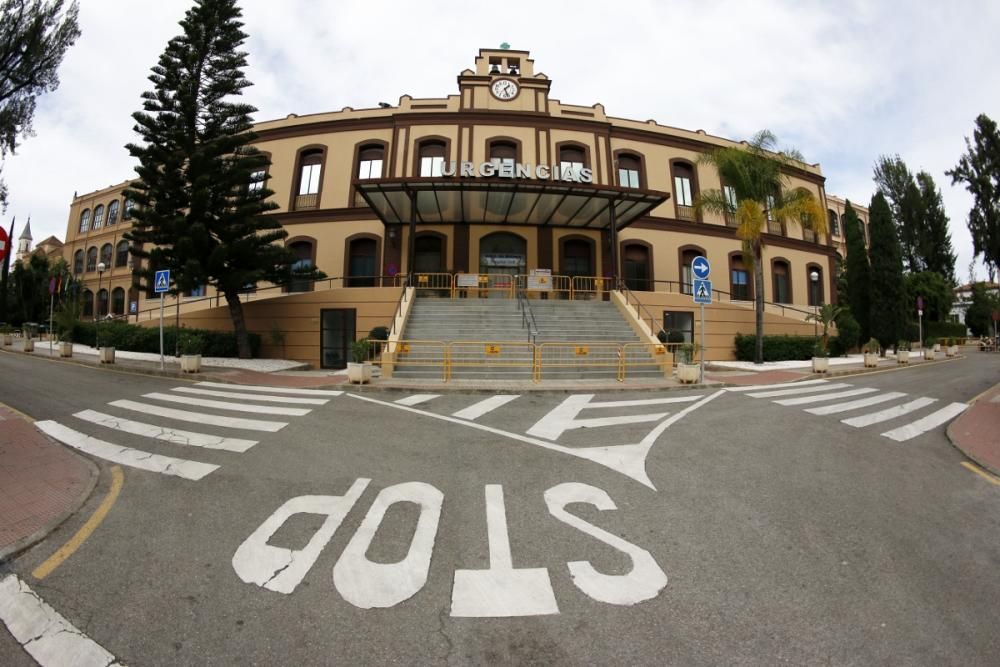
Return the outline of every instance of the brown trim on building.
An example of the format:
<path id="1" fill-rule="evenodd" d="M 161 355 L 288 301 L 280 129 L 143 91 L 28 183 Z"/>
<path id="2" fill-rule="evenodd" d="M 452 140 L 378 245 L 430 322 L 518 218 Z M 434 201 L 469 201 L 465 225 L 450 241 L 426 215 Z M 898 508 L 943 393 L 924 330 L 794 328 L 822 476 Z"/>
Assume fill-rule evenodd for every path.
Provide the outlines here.
<path id="1" fill-rule="evenodd" d="M 677 164 L 682 164 L 690 167 L 692 174 L 691 178 L 692 192 L 692 209 L 694 201 L 700 193 L 700 187 L 697 164 L 689 159 L 683 158 L 671 158 L 668 162 L 669 167 L 670 191 L 673 195 L 671 199 L 673 200 L 676 214 L 678 205 L 680 207 L 678 195 L 675 188 L 675 168 Z M 699 211 L 696 215 L 696 221 L 703 224 L 703 216 Z"/>
<path id="2" fill-rule="evenodd" d="M 807 295 L 806 304 L 810 306 L 818 306 L 826 302 L 826 294 L 827 288 L 824 282 L 824 276 L 825 272 L 822 266 L 814 262 L 808 262 L 805 267 L 805 271 L 807 288 Z M 810 275 L 814 269 L 819 273 L 819 279 L 817 283 L 820 290 L 818 303 L 809 303 L 813 295 L 812 288 L 812 281 Z"/>
<path id="3" fill-rule="evenodd" d="M 553 256 L 553 232 L 552 227 L 542 226 L 537 229 L 536 243 L 537 241 L 537 258 L 538 268 L 543 269 L 554 269 Z"/>
<path id="4" fill-rule="evenodd" d="M 559 275 L 567 275 L 565 267 L 565 257 L 566 259 L 565 247 L 566 243 L 572 241 L 582 241 L 586 242 L 589 248 L 589 261 L 593 273 L 597 273 L 597 262 L 595 241 L 592 237 L 581 234 L 571 234 L 560 237 L 558 251 L 558 266 L 557 271 Z"/>
<path id="5" fill-rule="evenodd" d="M 638 239 L 630 239 L 626 240 L 621 240 L 619 244 L 620 259 L 619 266 L 624 268 L 625 260 L 625 250 L 627 246 L 640 246 L 645 248 L 647 252 L 649 271 L 649 276 L 647 279 L 651 285 L 655 286 L 655 269 L 654 246 L 650 243 L 646 241 Z M 622 277 L 624 281 L 624 271 L 622 268 Z"/>
<path id="6" fill-rule="evenodd" d="M 291 183 L 291 189 L 287 207 L 287 211 L 296 211 L 295 203 L 301 184 L 303 154 L 307 152 L 320 151 L 322 155 L 319 163 L 321 169 L 317 192 L 317 204 L 316 209 L 321 208 L 322 200 L 323 187 L 327 171 L 326 163 L 329 152 L 328 147 L 324 144 L 313 143 L 302 146 L 297 149 L 293 163 L 293 167 Z"/>
<path id="7" fill-rule="evenodd" d="M 303 242 L 309 243 L 311 248 L 311 255 L 310 259 L 313 267 L 317 267 L 318 241 L 314 237 L 303 235 L 291 237 L 285 239 L 284 246 L 287 248 L 291 248 L 292 244 Z M 289 289 L 289 284 L 285 284 L 282 288 L 282 292 L 288 293 Z M 309 290 L 311 291 L 314 287 L 310 286 Z"/>
<path id="8" fill-rule="evenodd" d="M 360 232 L 344 238 L 343 272 L 344 284 L 346 288 L 349 277 L 350 257 L 350 249 L 352 242 L 359 240 L 364 240 L 369 239 L 375 241 L 375 255 L 376 259 L 375 266 L 383 266 L 383 240 L 380 235 L 368 232 Z M 364 278 L 368 276 L 357 276 L 360 278 Z M 379 285 L 378 280 L 375 285 Z"/>
<path id="9" fill-rule="evenodd" d="M 272 214 L 283 224 L 309 223 L 320 222 L 343 222 L 373 220 L 379 220 L 378 216 L 368 207 L 358 207 L 319 209 L 285 213 L 279 212 Z"/>
<path id="10" fill-rule="evenodd" d="M 647 216 L 629 225 L 629 229 L 646 229 L 662 231 L 669 231 L 688 234 L 712 236 L 737 240 L 734 228 L 712 223 L 697 223 L 669 218 Z M 798 239 L 765 234 L 764 239 L 767 246 L 807 251 L 815 254 L 832 256 L 836 254 L 834 249 L 826 246 L 811 243 Z"/>
<path id="11" fill-rule="evenodd" d="M 388 169 L 387 173 L 393 177 L 396 176 L 395 168 L 396 164 L 396 152 L 399 145 L 399 127 L 393 124 L 392 128 L 392 132 L 390 144 L 391 148 L 388 158 Z"/>
<path id="12" fill-rule="evenodd" d="M 771 286 L 771 301 L 775 303 L 794 304 L 794 297 L 792 273 L 792 262 L 786 258 L 781 256 L 770 258 Z M 774 265 L 780 262 L 785 264 L 786 268 L 786 275 L 788 294 L 788 300 L 782 302 L 777 300 L 777 273 Z"/>
<path id="13" fill-rule="evenodd" d="M 732 283 L 732 273 L 735 267 L 734 259 L 738 258 L 743 267 L 739 268 L 746 271 L 748 275 L 747 286 L 747 297 L 746 301 L 755 301 L 755 271 L 751 268 L 750 263 L 745 259 L 743 250 L 736 250 L 728 253 L 727 258 L 728 273 L 727 280 L 729 286 L 730 300 L 734 291 L 734 287 Z"/>
<path id="14" fill-rule="evenodd" d="M 575 140 L 566 140 L 557 142 L 554 146 L 554 155 L 549 163 L 554 166 L 562 162 L 561 157 L 561 152 L 563 148 L 578 148 L 583 150 L 584 154 L 584 167 L 593 169 L 593 165 L 590 147 L 586 144 Z"/>
<path id="15" fill-rule="evenodd" d="M 512 144 L 515 148 L 515 162 L 520 163 L 524 162 L 523 155 L 522 141 L 514 137 L 505 135 L 498 135 L 496 136 L 491 136 L 485 139 L 485 156 L 486 160 L 492 159 L 491 156 L 492 145 L 495 143 L 503 143 Z"/>
<path id="16" fill-rule="evenodd" d="M 829 302 L 836 305 L 838 301 L 838 292 L 836 284 L 836 270 L 837 256 L 830 256 L 828 259 L 829 270 L 828 277 Z"/>
<path id="17" fill-rule="evenodd" d="M 452 226 L 454 239 L 453 260 L 453 267 L 456 272 L 469 272 L 470 268 L 470 229 L 468 224 L 457 224 Z"/>
<path id="18" fill-rule="evenodd" d="M 684 264 L 684 253 L 691 251 L 696 252 L 697 254 L 705 257 L 711 262 L 704 248 L 700 246 L 692 244 L 685 244 L 677 248 L 678 264 L 678 283 L 683 286 L 684 282 L 684 276 L 683 272 Z"/>
<path id="19" fill-rule="evenodd" d="M 444 161 L 447 162 L 451 159 L 451 139 L 442 135 L 423 135 L 416 138 L 410 137 L 411 141 L 409 143 L 413 145 L 413 156 L 410 175 L 414 177 L 420 176 L 420 163 L 421 159 L 420 146 L 426 143 L 440 143 L 444 144 Z"/>
<path id="20" fill-rule="evenodd" d="M 647 167 L 644 154 L 638 151 L 628 148 L 624 148 L 615 150 L 612 155 L 613 159 L 608 167 L 612 169 L 610 173 L 609 184 L 624 187 L 618 182 L 618 169 L 619 157 L 623 154 L 637 157 L 640 165 L 640 182 L 639 189 L 648 189 L 647 172 Z"/>
<path id="21" fill-rule="evenodd" d="M 431 104 L 411 103 L 411 109 L 447 109 L 449 105 L 436 103 Z"/>
<path id="22" fill-rule="evenodd" d="M 360 164 L 360 153 L 363 148 L 371 146 L 378 146 L 382 148 L 383 152 L 383 173 L 381 178 L 390 177 L 386 169 L 388 166 L 388 161 L 387 157 L 390 152 L 390 144 L 384 140 L 376 139 L 370 139 L 368 140 L 362 140 L 355 143 L 351 165 L 350 177 L 348 185 L 348 196 L 346 200 L 349 207 L 354 207 L 356 194 L 355 182 L 358 180 L 369 180 L 367 179 L 359 179 L 357 170 Z M 366 203 L 363 208 L 368 208 Z"/>

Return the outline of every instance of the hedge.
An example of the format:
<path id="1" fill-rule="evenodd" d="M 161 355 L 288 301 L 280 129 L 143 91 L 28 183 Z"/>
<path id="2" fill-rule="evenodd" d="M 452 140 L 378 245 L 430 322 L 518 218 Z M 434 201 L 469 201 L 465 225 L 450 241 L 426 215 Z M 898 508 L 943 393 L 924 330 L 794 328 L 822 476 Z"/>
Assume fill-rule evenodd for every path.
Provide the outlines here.
<path id="1" fill-rule="evenodd" d="M 812 358 L 817 340 L 811 336 L 784 336 L 764 336 L 763 347 L 763 361 L 807 360 Z M 741 361 L 755 361 L 756 336 L 737 334 L 735 338 L 736 358 Z"/>
<path id="2" fill-rule="evenodd" d="M 102 346 L 114 347 L 118 350 L 154 353 L 159 353 L 159 327 L 143 327 L 118 321 L 100 323 L 100 342 Z M 238 357 L 238 351 L 235 334 L 230 332 L 188 328 L 184 327 L 179 330 L 184 333 L 196 335 L 202 338 L 204 344 L 201 354 L 208 357 Z M 91 322 L 78 322 L 73 328 L 72 338 L 74 342 L 91 345 L 95 343 L 95 324 Z M 173 355 L 176 345 L 178 331 L 177 327 L 164 327 L 164 354 Z M 252 356 L 258 358 L 261 344 L 261 336 L 250 332 L 249 336 Z"/>
<path id="3" fill-rule="evenodd" d="M 925 337 L 933 337 L 938 339 L 939 341 L 944 338 L 964 338 L 968 336 L 966 325 L 964 323 L 942 322 L 926 322 L 923 328 Z"/>

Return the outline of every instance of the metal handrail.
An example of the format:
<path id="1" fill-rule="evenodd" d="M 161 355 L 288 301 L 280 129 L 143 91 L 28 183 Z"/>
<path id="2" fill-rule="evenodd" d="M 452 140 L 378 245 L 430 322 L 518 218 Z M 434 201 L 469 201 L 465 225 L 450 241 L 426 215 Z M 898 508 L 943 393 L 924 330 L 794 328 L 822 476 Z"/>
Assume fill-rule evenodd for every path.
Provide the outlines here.
<path id="1" fill-rule="evenodd" d="M 522 312 L 522 328 L 528 328 L 528 342 L 535 344 L 538 333 L 537 323 L 532 308 L 523 288 L 519 288 L 517 292 L 518 309 Z"/>
<path id="2" fill-rule="evenodd" d="M 666 342 L 667 335 L 665 330 L 662 325 L 655 325 L 655 318 L 627 286 L 624 283 L 620 285 L 621 290 L 625 296 L 626 305 L 632 305 L 630 301 L 630 297 L 634 298 L 637 311 L 637 315 L 640 320 L 644 319 L 641 315 L 645 314 L 649 318 L 650 332 L 659 339 L 659 333 L 663 333 L 662 341 Z"/>
<path id="3" fill-rule="evenodd" d="M 675 291 L 672 287 L 677 286 L 676 293 L 689 294 L 693 293 L 693 284 L 679 281 L 667 281 L 657 280 L 653 281 L 653 285 L 662 284 L 668 285 L 666 292 L 671 293 Z M 783 317 L 787 311 L 808 315 L 812 314 L 813 310 L 805 310 L 786 304 L 764 300 L 765 308 L 771 306 L 780 310 Z M 731 301 L 733 300 L 731 292 L 713 287 L 713 300 L 721 303 L 725 300 L 721 298 L 724 294 Z M 740 301 L 753 302 L 753 299 L 736 299 Z M 720 298 L 714 298 L 717 293 Z M 684 292 L 685 287 L 690 291 Z M 654 289 L 653 292 L 658 291 Z"/>
<path id="4" fill-rule="evenodd" d="M 397 302 L 388 336 L 391 338 L 396 329 L 396 324 L 400 317 L 404 302 L 405 304 L 407 290 L 409 286 L 405 279 L 401 288 L 401 292 Z"/>

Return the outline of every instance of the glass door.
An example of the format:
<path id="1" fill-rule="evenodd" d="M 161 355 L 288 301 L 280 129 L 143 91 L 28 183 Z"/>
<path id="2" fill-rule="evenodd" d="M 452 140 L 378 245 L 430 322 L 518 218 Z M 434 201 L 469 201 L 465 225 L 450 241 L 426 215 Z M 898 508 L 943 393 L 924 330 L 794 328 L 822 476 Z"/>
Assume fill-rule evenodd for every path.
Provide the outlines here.
<path id="1" fill-rule="evenodd" d="M 322 309 L 321 314 L 321 368 L 341 369 L 345 368 L 349 357 L 351 343 L 355 341 L 356 327 L 356 309 Z"/>

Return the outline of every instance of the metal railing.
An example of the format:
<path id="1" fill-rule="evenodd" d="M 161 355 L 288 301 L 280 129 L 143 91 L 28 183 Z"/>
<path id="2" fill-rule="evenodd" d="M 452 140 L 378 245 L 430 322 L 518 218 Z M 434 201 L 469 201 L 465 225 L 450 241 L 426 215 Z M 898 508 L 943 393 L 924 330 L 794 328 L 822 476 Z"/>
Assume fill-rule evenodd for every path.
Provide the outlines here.
<path id="1" fill-rule="evenodd" d="M 660 340 L 662 341 L 666 338 L 666 333 L 662 325 L 657 323 L 657 320 L 626 285 L 622 285 L 622 291 L 627 306 L 633 306 L 633 300 L 636 311 L 636 318 L 646 323 L 647 319 L 651 334 L 658 337 L 661 332 L 664 338 Z M 663 321 L 661 316 L 660 321 Z"/>
<path id="2" fill-rule="evenodd" d="M 529 301 L 523 289 L 519 289 L 517 293 L 518 303 L 518 308 L 522 314 L 522 328 L 528 329 L 528 341 L 532 343 L 536 341 L 538 333 L 537 323 Z"/>
<path id="3" fill-rule="evenodd" d="M 516 283 L 514 274 L 490 274 L 458 273 L 453 276 L 453 297 L 462 298 L 514 298 Z"/>

